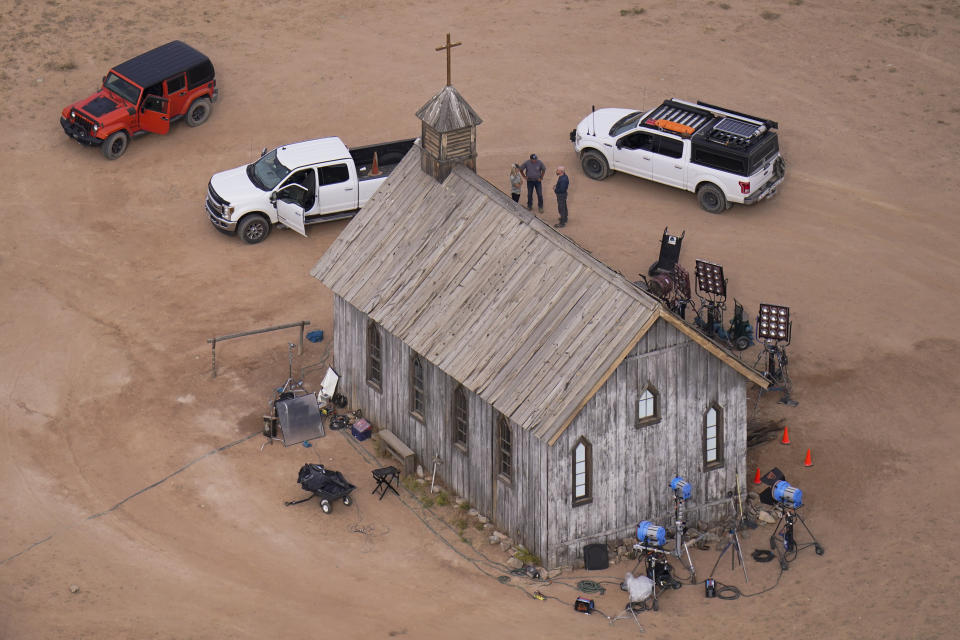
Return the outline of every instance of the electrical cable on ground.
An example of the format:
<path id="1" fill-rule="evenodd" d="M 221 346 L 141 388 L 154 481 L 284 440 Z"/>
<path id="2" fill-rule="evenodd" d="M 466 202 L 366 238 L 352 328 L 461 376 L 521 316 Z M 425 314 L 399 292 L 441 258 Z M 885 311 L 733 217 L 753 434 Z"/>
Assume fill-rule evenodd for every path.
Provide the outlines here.
<path id="1" fill-rule="evenodd" d="M 498 583 L 517 588 L 533 600 L 555 600 L 565 605 L 573 605 L 558 597 L 538 591 L 532 593 L 520 585 L 513 583 L 511 576 L 522 577 L 543 585 L 563 585 L 587 594 L 594 593 L 605 594 L 606 589 L 603 584 L 622 584 L 614 579 L 600 580 L 583 579 L 571 584 L 561 579 L 540 579 L 529 577 L 524 569 L 511 569 L 502 563 L 492 560 L 468 541 L 464 540 L 462 534 L 453 527 L 430 508 L 419 502 L 419 498 L 405 486 L 401 485 L 408 495 L 418 502 L 417 509 L 401 496 L 399 501 L 422 522 L 424 526 L 449 548 L 485 575 L 495 579 Z M 420 514 L 424 511 L 450 530 L 460 536 L 460 541 L 481 557 L 483 562 L 502 574 L 492 574 L 481 565 L 481 560 L 467 556 L 457 548 L 448 540 Z M 754 597 L 770 591 L 778 585 L 783 573 L 782 567 L 773 585 L 755 593 L 745 594 L 737 587 L 717 582 L 717 597 L 726 600 L 733 600 L 742 597 Z M 592 610 L 606 618 L 611 625 L 618 620 L 633 619 L 639 628 L 641 633 L 645 631 L 636 615 L 637 609 L 633 607 L 636 603 L 628 603 L 623 612 L 614 617 L 609 616 L 596 607 Z M 346 430 L 341 430 L 343 436 L 351 447 L 361 455 L 372 466 L 377 466 L 379 461 L 350 438 Z M 758 550 L 753 554 L 757 562 L 766 562 L 765 555 Z M 792 558 L 785 558 L 786 563 L 794 560 L 799 550 L 814 543 L 794 548 Z M 688 579 L 693 579 L 693 574 L 688 570 Z"/>
<path id="2" fill-rule="evenodd" d="M 114 511 L 130 500 L 164 483 L 170 479 L 186 470 L 194 464 L 204 459 L 233 447 L 261 434 L 259 430 L 244 437 L 215 449 L 211 450 L 196 458 L 159 480 L 131 494 L 107 509 L 88 516 L 82 522 L 64 528 L 61 532 L 69 530 L 84 522 L 99 518 Z M 55 533 L 33 543 L 19 552 L 8 557 L 0 562 L 1 567 L 15 558 L 48 541 L 54 537 Z"/>
<path id="3" fill-rule="evenodd" d="M 432 532 L 460 555 L 472 563 L 478 562 L 469 558 L 453 547 L 450 542 L 426 522 L 417 510 L 401 497 L 400 502 L 417 516 L 428 528 Z M 380 462 L 368 452 L 357 444 L 345 429 L 341 432 L 350 446 L 364 457 L 371 466 L 377 466 Z M 504 564 L 490 559 L 481 551 L 477 549 L 468 542 L 464 542 L 476 553 L 482 557 L 485 562 L 498 571 L 508 573 L 512 570 Z M 459 536 L 460 532 L 455 529 L 447 522 L 439 516 L 428 507 L 418 504 L 418 509 L 427 512 L 435 519 Z M 417 496 L 401 483 L 400 487 L 411 497 L 419 503 Z"/>
<path id="4" fill-rule="evenodd" d="M 479 561 L 464 554 L 424 519 L 420 512 L 400 496 L 400 502 L 412 513 L 444 544 L 486 576 L 494 578 L 498 583 L 516 588 L 532 599 L 539 600 L 551 599 L 572 606 L 572 602 L 568 603 L 557 597 L 536 591 L 532 593 L 520 585 L 513 583 L 511 576 L 528 577 L 523 570 L 513 570 L 501 563 L 493 561 L 467 541 L 465 543 L 475 553 L 481 556 L 488 565 L 509 575 L 494 575 L 481 566 Z M 557 583 L 587 593 L 605 593 L 605 589 L 600 582 L 593 580 L 579 580 L 575 586 L 562 581 L 529 579 L 545 585 Z M 345 430 L 341 430 L 343 436 L 351 447 L 361 455 L 372 466 L 376 467 L 380 462 L 351 438 Z M 421 505 L 420 509 L 428 513 L 452 531 L 457 532 L 453 527 L 429 508 Z M 626 619 L 622 614 L 615 617 L 608 616 L 601 609 L 593 609 L 608 620 L 610 624 L 619 619 Z M 643 628 L 634 614 L 630 614 L 642 632 Z M 418 498 L 406 487 L 401 485 L 406 492 L 416 500 Z M 605 579 L 604 584 L 619 584 L 619 582 Z"/>
<path id="5" fill-rule="evenodd" d="M 414 515 L 420 520 L 422 524 L 444 544 L 462 558 L 471 564 L 486 576 L 499 580 L 504 577 L 508 580 L 500 583 L 519 589 L 532 599 L 536 599 L 530 592 L 518 585 L 510 584 L 509 576 L 497 576 L 485 570 L 475 558 L 471 558 L 459 550 L 448 540 L 444 537 L 415 509 L 402 496 L 398 496 L 401 503 Z M 378 461 L 352 441 L 346 430 L 339 431 L 354 450 L 358 452 L 373 466 L 377 465 Z M 499 569 L 509 570 L 505 565 L 489 562 Z M 439 519 L 435 514 L 427 509 L 430 514 Z"/>

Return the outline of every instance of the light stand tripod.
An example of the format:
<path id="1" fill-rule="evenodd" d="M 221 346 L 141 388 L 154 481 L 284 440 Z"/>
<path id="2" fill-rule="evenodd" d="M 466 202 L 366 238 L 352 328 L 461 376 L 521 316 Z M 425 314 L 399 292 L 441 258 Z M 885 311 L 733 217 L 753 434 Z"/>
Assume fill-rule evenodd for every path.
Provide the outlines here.
<path id="1" fill-rule="evenodd" d="M 709 576 L 712 578 L 720 561 L 725 553 L 733 546 L 736 552 L 731 555 L 731 569 L 735 569 L 735 562 L 738 558 L 744 574 L 745 582 L 749 582 L 738 535 L 735 528 L 730 528 L 728 541 L 721 551 L 713 567 Z"/>
<path id="2" fill-rule="evenodd" d="M 725 298 L 721 296 L 716 299 L 705 297 L 698 292 L 698 296 L 701 302 L 700 308 L 696 310 L 696 316 L 693 323 L 708 335 L 724 341 L 728 340 L 728 335 L 723 326 L 723 312 L 725 308 Z"/>
<path id="3" fill-rule="evenodd" d="M 790 319 L 789 307 L 762 303 L 757 319 L 757 339 L 763 342 L 764 350 L 757 357 L 757 365 L 766 354 L 766 370 L 763 375 L 773 385 L 766 391 L 780 391 L 782 395 L 779 402 L 791 406 L 797 406 L 797 402 L 790 397 L 792 385 L 787 369 L 788 360 L 785 348 L 790 344 L 792 336 L 792 323 Z M 761 389 L 757 402 L 765 390 Z"/>
<path id="4" fill-rule="evenodd" d="M 668 553 L 661 547 L 639 543 L 633 545 L 633 549 L 642 552 L 637 564 L 644 563 L 646 576 L 653 582 L 652 596 L 653 600 L 652 610 L 659 611 L 658 588 L 662 591 L 668 588 L 680 589 L 681 584 L 672 577 L 672 570 L 667 557 Z"/>
<path id="5" fill-rule="evenodd" d="M 766 392 L 780 391 L 782 395 L 779 403 L 795 407 L 799 403 L 791 398 L 792 383 L 787 370 L 788 358 L 785 350 L 785 346 L 773 341 L 768 340 L 764 342 L 764 351 L 758 355 L 757 363 L 758 365 L 766 354 L 766 369 L 763 376 L 773 384 Z M 761 395 L 765 391 L 761 389 Z"/>
<path id="6" fill-rule="evenodd" d="M 727 341 L 729 337 L 723 326 L 723 311 L 725 307 L 727 281 L 723 275 L 723 266 L 698 259 L 696 263 L 696 291 L 701 303 L 700 308 L 696 310 L 694 324 L 709 336 L 714 337 L 720 340 Z"/>
<path id="7" fill-rule="evenodd" d="M 824 548 L 817 540 L 798 512 L 798 507 L 793 507 L 778 501 L 776 509 L 780 516 L 773 533 L 770 538 L 770 548 L 777 551 L 781 568 L 786 571 L 788 567 L 787 554 L 792 552 L 795 558 L 800 549 L 813 545 L 817 555 L 824 555 Z M 800 522 L 813 541 L 802 546 L 798 547 L 795 540 L 794 531 L 796 519 Z M 778 536 L 783 547 L 777 546 Z M 783 533 L 779 532 L 783 524 Z"/>
<path id="8" fill-rule="evenodd" d="M 686 551 L 687 559 L 687 567 L 690 573 L 691 584 L 696 584 L 695 568 L 687 545 L 684 541 L 684 537 L 686 529 L 685 512 L 685 496 L 689 498 L 690 492 L 679 486 L 674 486 L 675 518 L 676 533 L 674 555 L 683 563 L 681 547 Z M 676 479 L 672 485 L 676 484 Z"/>

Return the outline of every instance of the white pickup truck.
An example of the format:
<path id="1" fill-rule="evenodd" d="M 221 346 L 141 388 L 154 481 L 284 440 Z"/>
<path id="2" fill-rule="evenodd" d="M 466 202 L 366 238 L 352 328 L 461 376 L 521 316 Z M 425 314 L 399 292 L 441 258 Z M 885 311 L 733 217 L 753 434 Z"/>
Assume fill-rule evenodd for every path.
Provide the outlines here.
<path id="1" fill-rule="evenodd" d="M 282 146 L 262 154 L 259 160 L 251 164 L 215 174 L 210 180 L 204 209 L 214 227 L 227 234 L 237 234 L 248 244 L 260 243 L 269 235 L 272 225 L 279 224 L 306 236 L 306 225 L 352 217 L 367 201 L 412 146 L 415 139 L 410 139 L 350 149 L 336 136 Z"/>
<path id="2" fill-rule="evenodd" d="M 608 108 L 591 111 L 570 134 L 585 174 L 592 179 L 603 180 L 615 170 L 696 193 L 701 207 L 710 213 L 721 214 L 734 203 L 751 205 L 775 194 L 784 177 L 785 165 L 779 151 L 777 123 L 704 103 L 671 99 L 648 111 Z"/>

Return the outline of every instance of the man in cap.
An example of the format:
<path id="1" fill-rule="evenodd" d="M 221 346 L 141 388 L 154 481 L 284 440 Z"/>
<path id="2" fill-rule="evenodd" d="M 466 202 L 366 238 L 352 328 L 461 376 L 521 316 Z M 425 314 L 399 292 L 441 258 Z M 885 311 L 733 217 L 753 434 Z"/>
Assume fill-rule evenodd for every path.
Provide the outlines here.
<path id="1" fill-rule="evenodd" d="M 542 180 L 546 171 L 545 165 L 540 161 L 535 153 L 530 155 L 530 159 L 521 165 L 521 173 L 527 181 L 527 186 L 528 196 L 526 208 L 531 211 L 532 207 L 533 190 L 535 190 L 537 194 L 539 212 L 543 212 Z"/>

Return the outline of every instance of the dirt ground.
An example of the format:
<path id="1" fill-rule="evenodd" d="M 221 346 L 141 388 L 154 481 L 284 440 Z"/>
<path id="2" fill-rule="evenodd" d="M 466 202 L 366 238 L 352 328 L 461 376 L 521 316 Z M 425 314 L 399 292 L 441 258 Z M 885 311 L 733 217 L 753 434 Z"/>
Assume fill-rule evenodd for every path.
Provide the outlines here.
<path id="1" fill-rule="evenodd" d="M 1 0 L 0 5 L 0 145 L 0 223 L 0 638 L 465 637 L 636 637 L 636 622 L 578 615 L 571 608 L 579 578 L 610 581 L 596 605 L 613 618 L 627 600 L 616 586 L 633 562 L 601 572 L 568 572 L 552 585 L 497 581 L 505 556 L 470 525 L 463 534 L 444 522 L 451 508 L 423 510 L 411 496 L 372 499 L 370 448 L 333 432 L 310 448 L 262 445 L 256 434 L 273 387 L 286 379 L 288 331 L 222 343 L 217 353 L 220 376 L 211 379 L 208 337 L 302 320 L 332 336 L 331 293 L 307 273 L 347 223 L 314 226 L 306 239 L 282 230 L 255 247 L 215 232 L 201 210 L 209 175 L 252 160 L 263 147 L 334 134 L 352 146 L 418 135 L 417 109 L 444 85 L 443 35 L 464 43 L 453 51 L 453 83 L 480 115 L 478 173 L 506 191 L 509 165 L 536 151 L 551 171 L 561 162 L 571 168 L 569 236 L 631 279 L 654 260 L 662 228 L 686 232 L 683 263 L 703 258 L 724 264 L 734 296 L 754 315 L 760 301 L 790 305 L 795 323 L 790 365 L 800 406 L 787 408 L 768 395 L 759 403 L 760 420 L 786 420 L 793 445 L 769 443 L 751 450 L 747 468 L 779 466 L 806 494 L 805 520 L 827 551 L 804 550 L 772 591 L 734 601 L 706 600 L 699 585 L 666 594 L 660 611 L 639 614 L 645 637 L 954 638 L 958 616 L 955 494 L 960 342 L 955 334 L 960 282 L 957 163 L 960 157 L 960 3 L 810 0 L 485 2 L 243 2 Z M 623 176 L 592 183 L 580 171 L 567 134 L 592 106 L 646 107 L 673 96 L 710 102 L 779 121 L 788 178 L 776 199 L 714 217 L 699 210 L 692 194 Z M 61 107 L 90 93 L 108 67 L 171 39 L 183 39 L 211 56 L 222 95 L 209 122 L 196 130 L 176 124 L 168 136 L 143 136 L 115 163 L 65 137 L 57 122 Z M 302 494 L 294 479 L 301 463 L 318 460 L 356 480 L 357 503 L 324 516 L 315 504 L 282 506 Z M 752 594 L 776 584 L 777 567 L 747 559 L 749 583 L 726 556 L 715 577 Z M 769 529 L 743 532 L 743 553 L 765 547 Z M 329 338 L 295 359 L 296 368 L 322 361 Z M 715 547 L 693 558 L 703 578 L 718 556 Z M 528 596 L 535 588 L 552 597 L 542 602 Z M 557 214 L 549 194 L 546 219 Z M 803 468 L 808 447 L 816 465 Z"/>

